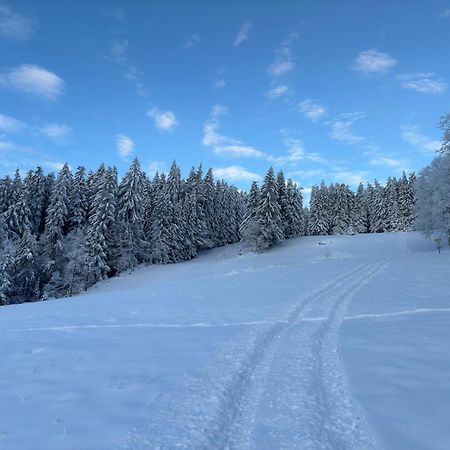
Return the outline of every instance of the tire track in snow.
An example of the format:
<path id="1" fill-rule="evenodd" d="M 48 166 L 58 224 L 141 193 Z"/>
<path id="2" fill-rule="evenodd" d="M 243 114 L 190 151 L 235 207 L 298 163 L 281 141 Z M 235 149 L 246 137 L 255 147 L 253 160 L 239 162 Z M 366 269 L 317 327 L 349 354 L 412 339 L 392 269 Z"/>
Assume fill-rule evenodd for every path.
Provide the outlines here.
<path id="1" fill-rule="evenodd" d="M 348 280 L 362 272 L 366 274 L 365 269 L 369 269 L 370 264 L 363 264 L 358 267 L 318 289 L 305 297 L 290 314 L 287 321 L 275 324 L 263 333 L 257 336 L 252 347 L 233 378 L 232 382 L 227 386 L 221 394 L 221 401 L 216 416 L 204 433 L 206 440 L 204 448 L 226 449 L 231 448 L 249 448 L 251 443 L 250 436 L 255 420 L 255 416 L 259 398 L 263 389 L 266 376 L 271 364 L 274 353 L 280 338 L 293 326 L 299 323 L 301 317 L 312 303 L 319 301 L 324 298 L 334 289 L 346 284 Z M 364 276 L 352 285 L 345 292 L 343 296 L 347 296 L 362 285 L 364 280 Z"/>

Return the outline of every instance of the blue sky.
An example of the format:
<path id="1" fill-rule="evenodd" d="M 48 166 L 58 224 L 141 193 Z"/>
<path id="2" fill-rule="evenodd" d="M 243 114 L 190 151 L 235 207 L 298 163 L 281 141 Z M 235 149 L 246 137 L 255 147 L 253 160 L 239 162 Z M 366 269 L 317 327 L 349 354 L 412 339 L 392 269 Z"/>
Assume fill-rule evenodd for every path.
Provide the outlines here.
<path id="1" fill-rule="evenodd" d="M 192 165 L 202 161 L 205 167 L 215 167 L 216 174 L 246 189 L 252 179 L 262 177 L 268 166 L 281 168 L 307 190 L 323 178 L 328 182 L 358 183 L 400 174 L 402 170 L 418 170 L 431 160 L 441 135 L 435 125 L 442 114 L 450 110 L 449 82 L 450 60 L 450 1 L 226 1 L 40 1 L 0 1 L 0 175 L 41 165 L 48 171 L 57 169 L 64 162 L 94 169 L 102 162 L 116 165 L 122 174 L 136 155 L 148 173 L 169 168 L 175 158 L 185 175 Z"/>

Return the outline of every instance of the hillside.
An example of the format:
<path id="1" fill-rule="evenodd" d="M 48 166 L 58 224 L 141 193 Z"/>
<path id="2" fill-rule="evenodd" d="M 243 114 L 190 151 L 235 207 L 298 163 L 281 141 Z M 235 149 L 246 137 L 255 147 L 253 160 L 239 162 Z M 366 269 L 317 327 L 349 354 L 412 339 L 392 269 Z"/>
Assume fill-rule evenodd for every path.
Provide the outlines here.
<path id="1" fill-rule="evenodd" d="M 7 449 L 38 449 L 253 448 L 293 448 L 336 449 L 359 448 L 447 449 L 450 438 L 447 419 L 450 415 L 450 350 L 449 251 L 438 254 L 431 243 L 413 232 L 348 236 L 305 237 L 292 239 L 264 254 L 241 253 L 239 243 L 204 252 L 195 260 L 174 265 L 146 267 L 96 285 L 86 293 L 70 299 L 5 306 L 0 310 L 0 406 L 0 447 Z"/>

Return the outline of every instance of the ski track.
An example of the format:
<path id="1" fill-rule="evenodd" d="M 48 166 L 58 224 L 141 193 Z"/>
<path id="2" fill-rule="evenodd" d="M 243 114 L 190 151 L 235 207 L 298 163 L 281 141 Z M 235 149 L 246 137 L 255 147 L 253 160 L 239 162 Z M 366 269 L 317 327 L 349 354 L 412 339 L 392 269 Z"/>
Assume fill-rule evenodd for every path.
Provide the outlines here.
<path id="1" fill-rule="evenodd" d="M 12 329 L 11 332 L 36 331 L 68 331 L 88 329 L 109 329 L 132 328 L 202 328 L 225 327 L 235 327 L 261 325 L 268 325 L 286 323 L 286 321 L 247 321 L 245 322 L 215 323 L 202 322 L 182 324 L 160 323 L 141 323 L 119 324 L 98 324 L 76 325 L 57 326 L 47 327 L 40 327 L 20 329 Z"/>
<path id="2" fill-rule="evenodd" d="M 337 335 L 339 327 L 343 320 L 346 307 L 354 293 L 380 271 L 386 267 L 386 262 L 370 264 L 363 264 L 310 294 L 300 302 L 290 314 L 287 321 L 277 323 L 255 338 L 254 343 L 233 379 L 221 394 L 221 401 L 215 417 L 204 432 L 206 443 L 201 447 L 206 449 L 283 448 L 325 448 L 329 449 L 366 448 L 373 448 L 377 446 L 363 419 L 358 414 L 348 395 L 343 368 L 337 348 L 338 344 Z M 298 358 L 296 350 L 302 348 L 310 355 L 299 355 L 312 361 L 312 366 L 305 368 L 303 376 L 309 377 L 309 384 L 313 381 L 316 385 L 314 390 L 308 392 L 295 413 L 296 421 L 302 407 L 305 414 L 311 414 L 318 418 L 315 422 L 315 430 L 312 423 L 306 426 L 305 434 L 309 435 L 310 446 L 304 439 L 301 447 L 298 440 L 284 446 L 280 442 L 286 435 L 276 437 L 274 447 L 263 441 L 260 446 L 254 446 L 252 440 L 252 431 L 257 424 L 258 407 L 261 399 L 274 356 L 280 352 L 280 342 L 292 329 L 305 326 L 301 321 L 309 306 L 320 301 L 331 302 L 325 321 L 317 322 L 319 327 L 314 333 L 304 330 L 299 343 L 295 343 L 295 351 L 291 347 L 287 347 L 288 354 L 283 354 L 283 359 L 289 362 Z M 301 374 L 303 362 L 300 357 L 300 364 L 296 364 L 296 369 L 300 369 L 300 374 L 294 374 L 294 378 Z M 345 416 L 345 420 L 338 420 L 341 414 Z M 284 393 L 291 388 L 284 386 Z"/>

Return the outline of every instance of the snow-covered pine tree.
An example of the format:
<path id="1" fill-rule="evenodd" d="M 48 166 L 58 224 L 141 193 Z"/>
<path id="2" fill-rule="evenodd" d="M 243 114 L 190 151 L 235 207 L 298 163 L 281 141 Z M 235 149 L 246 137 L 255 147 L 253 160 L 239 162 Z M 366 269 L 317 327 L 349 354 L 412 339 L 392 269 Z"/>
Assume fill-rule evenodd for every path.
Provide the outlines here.
<path id="1" fill-rule="evenodd" d="M 370 231 L 369 214 L 366 191 L 362 182 L 358 186 L 354 199 L 354 206 L 352 212 L 352 222 L 354 225 L 355 232 L 360 233 L 367 233 Z"/>
<path id="2" fill-rule="evenodd" d="M 118 209 L 118 217 L 121 246 L 119 267 L 120 271 L 134 268 L 138 264 L 148 259 L 149 247 L 144 235 L 144 193 L 146 176 L 141 169 L 138 159 L 136 158 L 122 180 L 119 186 L 118 199 L 117 205 Z"/>
<path id="3" fill-rule="evenodd" d="M 217 200 L 216 196 L 217 196 L 212 169 L 209 168 L 201 185 L 202 195 L 203 207 L 205 218 L 206 223 L 209 235 L 209 241 L 212 248 L 219 245 L 218 238 L 218 226 L 216 212 L 215 212 Z"/>
<path id="4" fill-rule="evenodd" d="M 18 199 L 9 206 L 8 210 L 4 214 L 9 239 L 17 240 L 23 237 L 26 229 L 30 230 L 30 222 L 29 220 L 31 213 L 30 214 L 28 192 L 21 183 L 18 193 L 13 196 Z"/>
<path id="5" fill-rule="evenodd" d="M 257 238 L 256 247 L 257 251 L 262 251 L 271 247 L 277 242 L 280 242 L 284 240 L 284 236 L 282 228 L 280 207 L 277 200 L 277 189 L 276 182 L 272 166 L 268 171 L 266 175 L 261 189 L 260 200 L 258 211 L 258 218 L 260 225 L 259 234 Z"/>
<path id="6" fill-rule="evenodd" d="M 15 300 L 19 303 L 33 301 L 40 298 L 39 277 L 39 272 L 38 255 L 36 241 L 36 237 L 32 235 L 28 225 L 24 231 L 23 235 L 19 242 L 15 251 L 14 260 L 14 280 L 12 294 Z"/>
<path id="7" fill-rule="evenodd" d="M 386 194 L 386 190 L 376 179 L 374 182 L 372 202 L 371 203 L 371 233 L 380 233 L 388 231 L 389 227 L 388 220 L 388 206 Z"/>
<path id="8" fill-rule="evenodd" d="M 402 218 L 402 214 L 400 208 L 399 200 L 398 183 L 396 178 L 388 178 L 385 190 L 385 192 L 387 203 L 387 231 L 399 231 L 403 230 L 404 226 Z"/>
<path id="9" fill-rule="evenodd" d="M 303 202 L 301 192 L 292 179 L 288 179 L 286 187 L 286 222 L 284 231 L 286 239 L 287 238 L 304 234 L 304 232 Z"/>
<path id="10" fill-rule="evenodd" d="M 7 176 L 2 179 L 0 179 L 0 214 L 2 214 L 7 211 L 11 203 L 12 191 L 12 182 L 9 176 Z"/>
<path id="11" fill-rule="evenodd" d="M 69 227 L 68 219 L 69 203 L 69 193 L 72 182 L 72 174 L 67 164 L 65 164 L 58 175 L 52 190 L 48 207 L 44 233 L 43 236 L 43 243 L 45 255 L 47 259 L 44 267 L 49 279 L 54 271 L 61 272 L 63 269 L 63 237 L 67 234 Z"/>
<path id="12" fill-rule="evenodd" d="M 10 303 L 11 293 L 13 288 L 14 276 L 14 263 L 13 256 L 12 252 L 7 251 L 2 253 L 0 260 L 0 305 L 5 305 Z"/>
<path id="13" fill-rule="evenodd" d="M 289 217 L 289 210 L 287 194 L 286 182 L 283 171 L 281 169 L 277 174 L 276 179 L 277 197 L 277 201 L 280 209 L 282 229 L 284 235 L 287 239 L 287 229 Z"/>
<path id="14" fill-rule="evenodd" d="M 248 243 L 256 250 L 256 246 L 257 238 L 260 232 L 260 226 L 258 213 L 260 202 L 260 190 L 256 181 L 253 181 L 251 187 L 247 200 L 245 211 L 240 227 L 241 241 Z"/>
<path id="15" fill-rule="evenodd" d="M 79 166 L 73 178 L 69 192 L 69 206 L 68 213 L 69 231 L 81 229 L 87 224 L 88 207 L 87 194 L 87 188 L 85 176 L 85 169 L 83 166 Z"/>
<path id="16" fill-rule="evenodd" d="M 172 250 L 173 242 L 173 233 L 174 229 L 172 221 L 174 210 L 173 204 L 171 202 L 170 195 L 166 185 L 164 188 L 156 194 L 155 203 L 152 214 L 151 238 L 150 241 L 152 262 L 158 264 L 165 264 L 175 262 Z"/>
<path id="17" fill-rule="evenodd" d="M 316 186 L 317 185 L 312 186 L 309 213 L 309 235 L 324 235 L 328 234 L 330 220 L 328 204 L 328 190 L 322 180 L 320 187 Z"/>
<path id="18" fill-rule="evenodd" d="M 116 223 L 117 213 L 117 172 L 115 167 L 106 169 L 100 179 L 97 178 L 97 191 L 93 201 L 87 229 L 86 242 L 87 263 L 88 273 L 86 283 L 86 288 L 97 282 L 115 274 L 117 270 L 118 247 L 119 245 L 118 240 Z"/>

